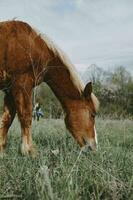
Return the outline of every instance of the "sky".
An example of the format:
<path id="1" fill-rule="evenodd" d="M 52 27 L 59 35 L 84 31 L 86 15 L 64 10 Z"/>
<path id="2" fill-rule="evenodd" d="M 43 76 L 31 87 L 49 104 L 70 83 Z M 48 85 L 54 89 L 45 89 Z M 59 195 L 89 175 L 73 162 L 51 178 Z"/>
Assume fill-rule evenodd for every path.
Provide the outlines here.
<path id="1" fill-rule="evenodd" d="M 42 32 L 47 34 L 60 48 L 64 50 L 71 60 L 75 65 L 79 71 L 83 70 L 82 71 L 92 64 L 95 64 L 107 70 L 121 65 L 125 66 L 133 75 L 133 0 L 0 0 L 0 21 L 9 20 L 14 18 L 25 21 L 29 23 L 34 27 L 38 29 Z"/>

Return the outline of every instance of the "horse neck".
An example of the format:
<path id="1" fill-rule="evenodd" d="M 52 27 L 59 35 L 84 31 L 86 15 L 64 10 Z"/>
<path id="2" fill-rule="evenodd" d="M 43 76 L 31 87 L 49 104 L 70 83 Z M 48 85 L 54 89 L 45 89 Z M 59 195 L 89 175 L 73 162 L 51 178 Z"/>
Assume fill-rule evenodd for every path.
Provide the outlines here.
<path id="1" fill-rule="evenodd" d="M 71 78 L 71 74 L 67 67 L 58 59 L 58 61 L 56 57 L 56 60 L 53 60 L 53 62 L 49 63 L 49 66 L 46 71 L 45 78 L 44 76 L 44 81 L 47 83 L 54 93 L 59 100 L 62 105 L 62 106 L 67 113 L 71 108 L 71 106 L 75 103 L 73 102 L 78 102 L 81 100 L 81 96 L 82 90 L 77 87 L 73 78 L 72 76 Z"/>

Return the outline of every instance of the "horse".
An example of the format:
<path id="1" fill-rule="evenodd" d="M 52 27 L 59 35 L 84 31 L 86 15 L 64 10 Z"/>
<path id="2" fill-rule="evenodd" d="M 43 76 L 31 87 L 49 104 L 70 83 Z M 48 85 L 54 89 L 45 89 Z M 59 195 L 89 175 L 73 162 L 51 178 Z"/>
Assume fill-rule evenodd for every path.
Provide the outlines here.
<path id="1" fill-rule="evenodd" d="M 48 38 L 48 36 L 39 32 L 39 31 L 23 21 L 12 20 L 8 21 L 0 22 L 0 89 L 4 91 L 5 95 L 4 100 L 4 111 L 1 118 L 0 129 L 0 153 L 3 153 L 5 149 L 7 141 L 7 134 L 16 114 L 16 112 L 20 122 L 22 139 L 21 144 L 21 153 L 24 155 L 33 155 L 35 151 L 33 143 L 31 130 L 32 120 L 32 94 L 33 88 L 43 82 L 45 82 L 52 90 L 60 102 L 64 110 L 66 127 L 75 139 L 81 148 L 87 145 L 93 150 L 96 150 L 97 144 L 97 138 L 95 126 L 95 116 L 99 106 L 99 102 L 92 90 L 92 84 L 90 82 L 85 86 L 81 80 L 74 66 L 62 50 L 54 44 L 52 40 Z"/>

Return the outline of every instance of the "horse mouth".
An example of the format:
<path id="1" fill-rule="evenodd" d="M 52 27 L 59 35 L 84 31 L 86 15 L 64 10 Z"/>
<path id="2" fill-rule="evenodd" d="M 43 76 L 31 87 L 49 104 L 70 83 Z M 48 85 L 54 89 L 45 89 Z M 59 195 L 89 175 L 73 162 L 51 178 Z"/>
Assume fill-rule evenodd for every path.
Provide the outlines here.
<path id="1" fill-rule="evenodd" d="M 84 139 L 85 141 L 85 145 L 86 146 L 82 147 L 83 151 L 88 152 L 86 151 L 90 151 L 95 152 L 97 149 L 97 144 L 95 140 L 96 139 L 90 139 L 86 138 Z"/>
<path id="2" fill-rule="evenodd" d="M 96 148 L 92 148 L 89 144 L 87 147 L 89 151 L 96 151 Z"/>
<path id="3" fill-rule="evenodd" d="M 83 148 L 82 146 L 82 151 L 85 152 L 96 152 L 97 150 L 97 146 L 91 146 L 88 144 L 86 144 Z"/>

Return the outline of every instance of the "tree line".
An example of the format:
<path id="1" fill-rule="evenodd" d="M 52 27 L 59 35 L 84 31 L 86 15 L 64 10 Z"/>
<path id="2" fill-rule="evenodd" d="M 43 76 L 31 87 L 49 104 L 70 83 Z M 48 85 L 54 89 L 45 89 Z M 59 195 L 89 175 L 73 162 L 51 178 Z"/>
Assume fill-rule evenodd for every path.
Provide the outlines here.
<path id="1" fill-rule="evenodd" d="M 96 93 L 100 101 L 100 111 L 99 115 L 103 116 L 107 116 L 107 115 L 114 118 L 128 117 L 132 117 L 133 115 L 133 78 L 131 74 L 122 66 L 119 66 L 121 67 L 117 67 L 113 72 L 108 72 L 107 77 L 106 75 L 105 78 L 101 79 L 100 75 L 95 78 L 92 74 L 92 81 L 93 79 L 95 93 Z M 103 75 L 101 74 L 102 77 L 104 77 Z"/>

